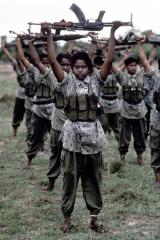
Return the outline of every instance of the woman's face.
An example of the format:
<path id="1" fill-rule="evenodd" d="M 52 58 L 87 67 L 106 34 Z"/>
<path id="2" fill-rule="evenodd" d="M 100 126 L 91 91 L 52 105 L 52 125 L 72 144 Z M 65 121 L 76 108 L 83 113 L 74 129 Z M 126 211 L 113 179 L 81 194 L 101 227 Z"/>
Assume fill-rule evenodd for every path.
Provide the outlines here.
<path id="1" fill-rule="evenodd" d="M 60 64 L 61 65 L 64 72 L 69 73 L 71 65 L 69 59 L 65 58 L 63 58 Z"/>
<path id="2" fill-rule="evenodd" d="M 84 80 L 89 73 L 89 69 L 85 62 L 83 62 L 85 61 L 80 59 L 76 61 L 73 67 L 73 72 L 77 79 L 82 80 Z"/>

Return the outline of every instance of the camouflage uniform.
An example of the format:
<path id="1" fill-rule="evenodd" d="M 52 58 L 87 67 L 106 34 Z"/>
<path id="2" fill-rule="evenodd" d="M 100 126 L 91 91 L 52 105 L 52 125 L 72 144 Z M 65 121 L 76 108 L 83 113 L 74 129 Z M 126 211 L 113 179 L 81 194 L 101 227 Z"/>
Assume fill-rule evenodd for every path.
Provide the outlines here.
<path id="1" fill-rule="evenodd" d="M 60 84 L 64 87 L 67 97 L 67 103 L 65 107 L 65 111 L 69 119 L 67 119 L 62 130 L 61 138 L 63 145 L 62 167 L 64 174 L 63 194 L 62 201 L 62 212 L 65 217 L 70 217 L 73 210 L 74 206 L 79 178 L 81 178 L 83 192 L 87 207 L 91 215 L 97 215 L 100 211 L 102 207 L 101 185 L 101 181 L 102 159 L 101 154 L 106 142 L 106 137 L 99 121 L 97 118 L 97 102 L 100 92 L 100 79 L 98 73 L 96 75 L 88 76 L 82 81 L 76 79 L 74 75 L 70 76 L 66 76 Z M 90 104 L 87 104 L 89 100 Z"/>
<path id="2" fill-rule="evenodd" d="M 145 116 L 146 120 L 146 128 L 145 137 L 147 138 L 149 134 L 150 126 L 151 110 L 152 112 L 153 106 L 153 98 L 154 86 L 155 80 L 154 82 L 152 78 L 149 78 L 148 81 L 150 91 L 146 92 L 145 96 L 144 97 L 144 101 L 146 105 L 147 109 L 147 112 Z M 145 82 L 147 80 L 145 77 L 144 82 L 144 85 L 148 84 L 146 83 Z"/>
<path id="3" fill-rule="evenodd" d="M 47 69 L 45 74 L 43 75 L 39 73 L 41 72 L 34 71 L 34 77 L 33 79 L 35 94 L 33 101 L 32 112 L 31 124 L 30 129 L 30 135 L 28 143 L 28 148 L 26 152 L 28 159 L 32 159 L 35 157 L 37 153 L 43 145 L 45 136 L 47 132 L 50 132 L 51 124 L 51 115 L 53 107 L 51 90 L 50 89 L 45 83 L 44 79 L 48 77 L 48 71 L 51 71 Z"/>
<path id="4" fill-rule="evenodd" d="M 25 90 L 22 83 L 22 79 L 20 70 L 18 64 L 16 60 L 14 60 L 12 64 L 13 68 L 16 73 L 17 76 L 17 80 L 19 85 L 16 91 L 15 103 L 13 112 L 12 127 L 16 129 L 19 127 L 24 117 L 25 111 L 24 101 L 25 97 Z"/>
<path id="5" fill-rule="evenodd" d="M 151 122 L 150 136 L 150 140 L 151 156 L 151 166 L 153 169 L 155 173 L 160 173 L 160 90 L 158 80 L 157 83 L 155 87 L 154 97 L 153 98 L 156 105 L 154 110 L 153 111 Z"/>
<path id="6" fill-rule="evenodd" d="M 27 127 L 26 142 L 28 143 L 30 135 L 30 128 L 31 124 L 32 110 L 34 94 L 35 94 L 34 91 L 33 77 L 33 73 L 35 69 L 32 65 L 31 69 L 27 70 L 22 73 L 21 72 L 22 81 L 25 91 L 25 102 L 26 118 L 26 129 Z"/>
<path id="7" fill-rule="evenodd" d="M 157 78 L 156 77 L 153 71 L 149 70 L 151 71 L 147 73 L 143 73 L 142 71 L 138 71 L 136 74 L 132 75 L 126 72 L 117 75 L 117 78 L 120 83 L 122 87 L 122 92 L 123 98 L 120 105 L 120 112 L 121 116 L 120 121 L 120 134 L 119 151 L 121 155 L 125 155 L 128 151 L 129 144 L 131 139 L 131 132 L 133 133 L 134 143 L 134 147 L 137 154 L 140 154 L 144 152 L 146 148 L 145 141 L 145 130 L 146 126 L 145 121 L 145 116 L 147 112 L 147 110 L 143 99 L 143 95 L 144 89 L 149 92 L 150 90 L 150 86 L 148 82 L 153 81 Z M 145 86 L 144 84 L 145 81 Z"/>
<path id="8" fill-rule="evenodd" d="M 117 96 L 119 88 L 118 89 L 118 84 L 115 76 L 112 74 L 113 75 L 109 75 L 102 88 L 100 99 L 100 103 L 103 108 L 103 113 L 100 117 L 100 120 L 103 128 L 105 132 L 107 131 L 110 126 L 113 131 L 118 142 L 119 140 L 119 107 L 120 101 Z"/>
<path id="9" fill-rule="evenodd" d="M 53 182 L 57 179 L 60 173 L 61 162 L 61 158 L 62 144 L 60 140 L 60 137 L 61 131 L 65 122 L 67 118 L 66 114 L 64 113 L 65 95 L 64 91 L 63 90 L 59 85 L 58 87 L 58 83 L 55 77 L 51 71 L 50 73 L 47 73 L 51 76 L 45 79 L 45 80 L 48 85 L 53 92 L 55 101 L 55 105 L 52 112 L 51 119 L 51 130 L 50 137 L 51 155 L 49 161 L 49 170 L 47 174 L 47 177 Z"/>

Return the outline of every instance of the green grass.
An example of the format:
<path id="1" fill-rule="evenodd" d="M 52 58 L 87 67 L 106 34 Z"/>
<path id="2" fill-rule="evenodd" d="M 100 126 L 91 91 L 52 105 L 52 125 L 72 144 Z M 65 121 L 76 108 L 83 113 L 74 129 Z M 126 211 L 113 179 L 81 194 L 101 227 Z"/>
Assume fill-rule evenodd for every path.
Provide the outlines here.
<path id="1" fill-rule="evenodd" d="M 57 180 L 54 191 L 49 193 L 45 193 L 41 190 L 47 185 L 47 179 L 46 174 L 48 167 L 48 161 L 50 154 L 49 137 L 45 145 L 45 155 L 38 155 L 34 160 L 33 170 L 29 171 L 21 170 L 26 164 L 27 159 L 25 155 L 25 124 L 23 123 L 18 130 L 18 134 L 17 138 L 13 138 L 11 124 L 15 90 L 17 85 L 15 75 L 10 68 L 5 72 L 0 67 L 0 163 L 0 240 L 51 240 L 49 239 L 58 240 L 96 240 L 94 239 L 103 240 L 160 240 L 160 192 L 155 191 L 151 188 L 154 181 L 154 175 L 150 165 L 150 150 L 147 142 L 147 149 L 145 153 L 145 165 L 141 167 L 135 164 L 136 155 L 131 144 L 126 159 L 126 163 L 123 170 L 112 173 L 113 163 L 119 159 L 117 148 L 117 144 L 113 136 L 107 136 L 108 140 L 108 145 L 104 155 L 105 162 L 103 176 L 103 208 L 99 216 L 99 220 L 105 225 L 105 232 L 102 234 L 97 234 L 89 230 L 88 226 L 89 220 L 89 214 L 86 208 L 79 183 L 75 207 L 73 213 L 72 219 L 74 227 L 70 234 L 64 235 L 61 230 L 63 219 L 61 211 L 62 174 Z"/>

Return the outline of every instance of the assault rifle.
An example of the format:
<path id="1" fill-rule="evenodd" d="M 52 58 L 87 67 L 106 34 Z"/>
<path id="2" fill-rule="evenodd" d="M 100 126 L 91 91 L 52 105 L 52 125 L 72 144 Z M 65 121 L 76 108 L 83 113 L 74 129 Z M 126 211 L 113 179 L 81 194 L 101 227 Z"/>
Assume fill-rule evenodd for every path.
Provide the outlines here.
<path id="1" fill-rule="evenodd" d="M 128 32 L 128 33 L 125 37 L 125 38 L 120 37 L 120 38 L 115 40 L 115 50 L 125 49 L 135 45 L 142 39 L 144 39 L 143 43 L 150 44 L 160 46 L 160 35 L 155 35 L 145 36 L 139 33 L 137 35 L 137 33 L 133 28 L 132 30 Z M 102 43 L 106 44 L 106 48 L 110 39 L 99 39 L 98 41 L 97 39 L 97 45 L 98 43 Z"/>
<path id="2" fill-rule="evenodd" d="M 142 43 L 151 44 L 156 46 L 160 46 L 160 36 L 157 35 L 157 36 L 150 37 L 145 39 L 146 40 Z M 126 45 L 131 46 L 135 45 L 139 42 L 137 41 L 116 41 L 116 46 L 122 46 Z"/>
<path id="3" fill-rule="evenodd" d="M 82 10 L 74 3 L 73 3 L 70 8 L 75 14 L 78 19 L 78 22 L 74 23 L 75 22 L 67 22 L 64 20 L 59 22 L 49 23 L 48 23 L 50 28 L 53 29 L 66 30 L 73 31 L 77 30 L 90 31 L 100 31 L 105 27 L 111 27 L 113 24 L 113 22 L 102 22 L 103 17 L 105 13 L 105 11 L 104 10 L 100 11 L 98 16 L 96 20 L 92 22 L 93 21 L 88 20 L 88 19 L 86 20 L 85 16 Z M 132 15 L 131 13 L 131 18 L 129 22 L 122 22 L 122 26 L 132 26 L 133 28 Z M 41 23 L 36 23 L 28 22 L 29 26 L 36 25 L 41 25 Z"/>
<path id="4" fill-rule="evenodd" d="M 28 48 L 29 46 L 29 40 L 34 39 L 33 43 L 35 47 L 41 47 L 46 46 L 47 42 L 47 36 L 42 34 L 43 33 L 30 34 L 25 34 L 25 33 L 21 35 L 22 34 L 18 34 L 13 31 L 8 31 L 11 33 L 17 34 L 16 35 L 16 36 L 21 38 L 22 44 L 22 45 L 24 48 Z M 58 41 L 62 40 L 64 41 L 75 40 L 84 38 L 88 37 L 87 35 L 75 34 L 69 34 L 67 35 L 52 35 L 53 41 Z M 15 46 L 16 46 L 16 43 L 14 43 L 10 45 L 8 43 L 8 47 Z M 7 45 L 6 46 L 7 48 Z"/>

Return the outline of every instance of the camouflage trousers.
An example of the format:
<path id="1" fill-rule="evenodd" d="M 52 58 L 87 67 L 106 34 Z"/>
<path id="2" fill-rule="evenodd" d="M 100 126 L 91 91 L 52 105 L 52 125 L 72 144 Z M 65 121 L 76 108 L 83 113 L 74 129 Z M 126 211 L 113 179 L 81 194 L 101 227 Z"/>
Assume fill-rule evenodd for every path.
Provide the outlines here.
<path id="1" fill-rule="evenodd" d="M 140 119 L 129 119 L 122 117 L 120 117 L 120 130 L 119 149 L 120 155 L 125 154 L 129 151 L 128 150 L 131 139 L 131 133 L 133 134 L 134 148 L 137 154 L 140 154 L 144 152 L 146 148 L 145 139 L 145 135 L 146 123 L 144 118 Z"/>
<path id="2" fill-rule="evenodd" d="M 27 144 L 27 148 L 28 148 L 26 152 L 27 157 L 31 160 L 35 157 L 38 152 L 42 147 L 44 143 L 45 138 L 48 131 L 50 134 L 51 125 L 51 121 L 47 119 L 43 118 L 41 118 L 35 114 L 33 112 L 32 115 L 30 125 L 30 133 L 29 139 Z"/>
<path id="3" fill-rule="evenodd" d="M 59 140 L 61 132 L 56 130 L 52 128 L 51 127 L 50 139 L 51 151 L 51 155 L 49 161 L 49 170 L 47 174 L 47 177 L 52 179 L 55 180 L 57 179 L 60 173 L 61 162 L 61 158 L 62 144 L 60 140 Z"/>
<path id="4" fill-rule="evenodd" d="M 106 133 L 110 127 L 113 130 L 116 140 L 119 141 L 119 132 L 120 134 L 119 127 L 119 116 L 120 116 L 118 112 L 116 113 L 103 113 L 100 117 L 99 119 L 103 128 L 104 132 Z"/>
<path id="5" fill-rule="evenodd" d="M 19 98 L 16 97 L 15 99 L 15 103 L 13 112 L 12 127 L 16 129 L 17 128 L 18 128 L 23 120 L 25 112 L 24 101 L 26 100 Z"/>
<path id="6" fill-rule="evenodd" d="M 63 184 L 62 207 L 62 212 L 65 217 L 70 217 L 72 213 L 74 207 L 79 179 L 81 179 L 81 183 L 83 194 L 86 204 L 87 208 L 90 212 L 91 215 L 98 215 L 102 208 L 102 196 L 101 191 L 102 175 L 101 177 L 103 162 L 101 153 L 94 154 L 90 155 L 84 155 L 80 153 L 71 152 L 67 150 L 63 150 L 64 156 L 62 159 L 62 169 L 64 173 Z"/>
<path id="7" fill-rule="evenodd" d="M 151 166 L 153 169 L 155 173 L 159 173 L 160 171 L 160 130 L 155 129 L 152 125 L 150 131 L 150 145 L 149 143 L 151 150 Z"/>

